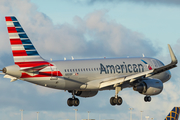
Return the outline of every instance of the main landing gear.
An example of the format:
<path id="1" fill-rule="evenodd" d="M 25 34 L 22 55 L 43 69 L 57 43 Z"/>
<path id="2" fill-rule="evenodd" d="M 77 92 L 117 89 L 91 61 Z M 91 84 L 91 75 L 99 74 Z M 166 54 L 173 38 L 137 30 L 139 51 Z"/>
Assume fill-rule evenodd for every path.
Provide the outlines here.
<path id="1" fill-rule="evenodd" d="M 69 107 L 74 106 L 78 106 L 80 102 L 78 98 L 75 98 L 74 92 L 73 90 L 72 95 L 73 95 L 71 99 L 70 97 L 67 101 L 68 106 L 71 106 Z"/>
<path id="2" fill-rule="evenodd" d="M 121 105 L 123 101 L 121 97 L 116 97 L 118 98 L 114 97 L 111 97 L 110 100 L 110 104 L 114 106 L 115 105 Z"/>
<path id="3" fill-rule="evenodd" d="M 145 102 L 150 102 L 151 101 L 151 97 L 149 96 L 145 96 L 144 99 Z"/>
<path id="4" fill-rule="evenodd" d="M 114 106 L 115 105 L 121 105 L 123 101 L 121 97 L 118 96 L 119 91 L 123 90 L 120 88 L 122 87 L 115 87 L 115 97 L 111 97 L 110 100 L 110 104 Z"/>

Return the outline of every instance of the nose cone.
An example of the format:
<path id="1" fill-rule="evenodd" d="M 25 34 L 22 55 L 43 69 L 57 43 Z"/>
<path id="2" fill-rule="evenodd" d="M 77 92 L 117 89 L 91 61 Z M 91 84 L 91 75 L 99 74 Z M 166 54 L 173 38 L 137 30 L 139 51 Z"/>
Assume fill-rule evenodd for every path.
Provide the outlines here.
<path id="1" fill-rule="evenodd" d="M 171 77 L 171 73 L 168 69 L 165 73 L 165 82 L 169 80 Z"/>
<path id="2" fill-rule="evenodd" d="M 171 73 L 168 69 L 168 71 L 166 71 L 169 77 L 170 80 L 171 77 Z"/>

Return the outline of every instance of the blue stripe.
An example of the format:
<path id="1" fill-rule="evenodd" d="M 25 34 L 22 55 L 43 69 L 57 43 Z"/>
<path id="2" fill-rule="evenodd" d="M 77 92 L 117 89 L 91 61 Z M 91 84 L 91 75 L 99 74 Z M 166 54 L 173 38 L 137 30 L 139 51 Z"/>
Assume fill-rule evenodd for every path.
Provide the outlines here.
<path id="1" fill-rule="evenodd" d="M 177 107 L 177 113 L 179 113 L 179 107 Z"/>
<path id="2" fill-rule="evenodd" d="M 24 45 L 25 50 L 35 50 L 34 46 L 32 45 Z"/>
<path id="3" fill-rule="evenodd" d="M 16 28 L 16 31 L 19 32 L 23 32 L 25 31 L 21 28 Z"/>
<path id="4" fill-rule="evenodd" d="M 27 38 L 29 37 L 25 34 L 19 34 L 19 37 L 22 38 Z"/>
<path id="5" fill-rule="evenodd" d="M 16 27 L 20 27 L 22 26 L 18 23 L 20 22 L 13 22 L 14 26 Z"/>
<path id="6" fill-rule="evenodd" d="M 37 51 L 26 51 L 26 52 L 28 56 L 39 55 Z"/>
<path id="7" fill-rule="evenodd" d="M 13 16 L 12 18 L 11 16 L 12 21 L 17 21 L 17 19 Z"/>
<path id="8" fill-rule="evenodd" d="M 32 44 L 30 40 L 28 39 L 25 40 L 21 39 L 23 45 L 24 44 Z"/>
<path id="9" fill-rule="evenodd" d="M 146 62 L 145 61 L 141 59 L 141 61 L 145 63 L 146 64 L 148 63 Z"/>

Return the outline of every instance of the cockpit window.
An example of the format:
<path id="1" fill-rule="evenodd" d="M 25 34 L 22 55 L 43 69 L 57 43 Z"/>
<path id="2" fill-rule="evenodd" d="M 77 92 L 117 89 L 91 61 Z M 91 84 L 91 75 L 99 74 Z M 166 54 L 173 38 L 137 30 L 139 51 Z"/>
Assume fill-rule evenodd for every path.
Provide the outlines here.
<path id="1" fill-rule="evenodd" d="M 161 61 L 157 60 L 157 62 L 160 68 L 161 67 L 165 65 L 161 62 Z"/>

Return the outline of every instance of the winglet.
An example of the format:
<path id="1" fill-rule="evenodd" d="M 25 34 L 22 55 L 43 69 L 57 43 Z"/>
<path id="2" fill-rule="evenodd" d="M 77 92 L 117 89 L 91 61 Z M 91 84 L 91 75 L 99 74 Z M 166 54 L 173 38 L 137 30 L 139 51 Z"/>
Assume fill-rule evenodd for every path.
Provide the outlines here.
<path id="1" fill-rule="evenodd" d="M 168 46 L 171 58 L 172 61 L 171 64 L 177 64 L 178 62 L 178 60 L 177 60 L 175 55 L 170 45 L 168 43 Z"/>

